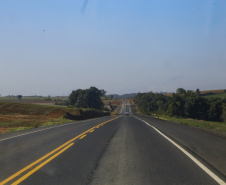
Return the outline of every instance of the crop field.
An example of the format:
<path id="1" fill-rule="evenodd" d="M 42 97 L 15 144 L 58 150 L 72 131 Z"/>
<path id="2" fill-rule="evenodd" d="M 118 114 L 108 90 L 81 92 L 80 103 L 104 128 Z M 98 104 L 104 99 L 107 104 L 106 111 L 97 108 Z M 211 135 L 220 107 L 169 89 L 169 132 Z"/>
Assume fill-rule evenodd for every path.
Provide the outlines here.
<path id="1" fill-rule="evenodd" d="M 217 93 L 219 94 L 207 95 L 203 97 L 212 98 L 217 98 L 226 99 L 226 93 Z"/>
<path id="2" fill-rule="evenodd" d="M 0 97 L 0 101 L 13 102 L 19 103 L 38 104 L 46 104 L 53 105 L 57 102 L 58 103 L 64 102 L 64 101 L 68 100 L 68 97 L 47 97 L 31 96 L 26 96 L 21 98 L 23 99 L 19 100 L 16 96 L 8 96 L 6 97 Z"/>
<path id="3" fill-rule="evenodd" d="M 219 98 L 223 99 L 226 98 L 226 89 L 222 89 L 220 90 L 212 90 L 204 91 L 200 91 L 200 93 L 203 97 L 210 98 Z"/>
<path id="4" fill-rule="evenodd" d="M 8 102 L 0 101 L 0 133 L 4 133 L 12 131 L 21 130 L 37 127 L 51 125 L 61 123 L 71 122 L 73 120 L 87 119 L 90 118 L 103 116 L 103 113 L 94 110 L 84 109 L 70 108 L 66 107 L 50 106 L 31 104 L 20 103 Z"/>
<path id="5" fill-rule="evenodd" d="M 203 95 L 211 93 L 215 94 L 224 93 L 226 92 L 226 89 L 222 89 L 218 90 L 212 90 L 200 91 L 200 94 Z"/>

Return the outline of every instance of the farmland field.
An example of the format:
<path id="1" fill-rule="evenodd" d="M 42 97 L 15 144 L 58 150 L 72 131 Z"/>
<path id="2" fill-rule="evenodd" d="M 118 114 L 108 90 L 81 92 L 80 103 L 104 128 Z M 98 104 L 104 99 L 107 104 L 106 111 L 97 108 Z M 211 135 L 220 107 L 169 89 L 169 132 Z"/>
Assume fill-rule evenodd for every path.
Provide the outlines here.
<path id="1" fill-rule="evenodd" d="M 222 93 L 226 92 L 226 90 L 224 89 L 221 89 L 217 90 L 212 90 L 200 91 L 200 94 L 204 94 L 203 95 L 211 93 L 216 94 Z"/>
<path id="2" fill-rule="evenodd" d="M 20 103 L 0 101 L 0 133 L 3 133 L 18 130 L 22 130 L 42 126 L 52 125 L 54 124 L 70 122 L 73 120 L 88 119 L 88 118 L 99 117 L 107 114 L 100 111 L 85 109 L 81 109 L 64 107 L 54 106 L 40 105 Z"/>
<path id="3" fill-rule="evenodd" d="M 207 95 L 203 97 L 212 98 L 217 98 L 226 99 L 226 93 L 217 93 L 219 94 Z"/>
<path id="4" fill-rule="evenodd" d="M 19 100 L 17 97 L 18 96 L 8 96 L 6 97 L 0 97 L 0 101 L 14 102 L 19 103 L 26 103 L 33 104 L 31 103 L 38 104 L 45 104 L 54 105 L 56 102 L 59 103 L 63 102 L 68 100 L 68 97 L 64 96 L 52 97 L 33 96 L 25 96 L 21 98 L 23 99 Z"/>

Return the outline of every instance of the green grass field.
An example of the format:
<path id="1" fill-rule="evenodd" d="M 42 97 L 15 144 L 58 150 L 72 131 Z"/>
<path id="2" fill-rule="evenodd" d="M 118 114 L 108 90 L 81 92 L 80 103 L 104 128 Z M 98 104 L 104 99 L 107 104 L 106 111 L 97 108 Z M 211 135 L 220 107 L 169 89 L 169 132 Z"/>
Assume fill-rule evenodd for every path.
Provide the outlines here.
<path id="1" fill-rule="evenodd" d="M 210 98 L 217 98 L 226 99 L 226 93 L 217 93 L 219 94 L 207 95 L 203 97 Z"/>

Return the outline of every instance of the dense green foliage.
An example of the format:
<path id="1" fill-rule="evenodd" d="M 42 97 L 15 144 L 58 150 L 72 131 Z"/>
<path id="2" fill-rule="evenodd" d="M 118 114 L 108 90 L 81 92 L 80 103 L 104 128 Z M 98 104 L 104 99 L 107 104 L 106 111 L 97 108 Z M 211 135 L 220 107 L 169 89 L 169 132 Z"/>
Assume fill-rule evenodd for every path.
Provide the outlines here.
<path id="1" fill-rule="evenodd" d="M 69 105 L 70 105 L 74 106 L 78 108 L 90 108 L 99 109 L 103 109 L 104 105 L 101 99 L 101 95 L 102 96 L 106 93 L 104 90 L 100 90 L 95 87 L 90 87 L 89 89 L 85 89 L 85 90 L 80 89 L 73 91 L 72 92 L 69 97 Z"/>
<path id="2" fill-rule="evenodd" d="M 178 88 L 175 94 L 173 93 L 172 97 L 168 97 L 161 94 L 147 93 L 139 93 L 134 99 L 134 101 L 138 107 L 141 112 L 145 114 L 153 114 L 151 113 L 160 114 L 164 114 L 170 116 L 178 116 L 196 119 L 206 120 L 213 121 L 222 121 L 223 105 L 224 101 L 219 98 L 205 98 L 199 96 L 199 89 L 195 92 L 189 90 L 187 91 L 182 88 Z"/>

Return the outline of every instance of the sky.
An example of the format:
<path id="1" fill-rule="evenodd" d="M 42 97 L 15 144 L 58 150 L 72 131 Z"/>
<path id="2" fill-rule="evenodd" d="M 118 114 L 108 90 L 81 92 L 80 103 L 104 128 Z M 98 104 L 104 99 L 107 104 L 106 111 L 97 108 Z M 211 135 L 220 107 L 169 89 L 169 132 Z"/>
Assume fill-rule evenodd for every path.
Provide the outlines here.
<path id="1" fill-rule="evenodd" d="M 72 90 L 89 88 L 91 86 L 106 90 L 108 94 L 120 94 L 152 91 L 157 92 L 175 92 L 177 88 L 183 88 L 189 90 L 201 90 L 226 89 L 226 0 L 220 0 L 53 0 L 0 0 L 0 92 L 1 96 L 20 94 L 26 96 L 32 95 L 53 96 L 69 95 Z"/>

